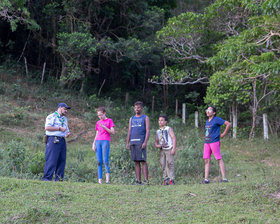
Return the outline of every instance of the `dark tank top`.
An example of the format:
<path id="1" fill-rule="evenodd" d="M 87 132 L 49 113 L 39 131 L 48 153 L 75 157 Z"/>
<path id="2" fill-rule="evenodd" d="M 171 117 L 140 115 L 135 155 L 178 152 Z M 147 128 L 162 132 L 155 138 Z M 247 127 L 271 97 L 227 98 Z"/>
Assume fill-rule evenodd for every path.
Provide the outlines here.
<path id="1" fill-rule="evenodd" d="M 139 117 L 133 116 L 131 119 L 131 126 L 130 141 L 130 145 L 134 145 L 143 144 L 144 140 L 145 140 L 146 132 L 146 125 L 145 123 L 146 115 L 142 115 Z"/>

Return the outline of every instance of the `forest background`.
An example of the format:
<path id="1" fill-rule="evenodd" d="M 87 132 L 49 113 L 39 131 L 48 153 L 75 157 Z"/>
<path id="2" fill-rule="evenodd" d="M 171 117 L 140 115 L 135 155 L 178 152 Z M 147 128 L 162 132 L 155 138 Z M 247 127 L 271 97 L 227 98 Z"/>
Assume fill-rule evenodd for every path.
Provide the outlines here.
<path id="1" fill-rule="evenodd" d="M 279 109 L 280 0 L 221 0 L 213 1 L 137 0 L 51 1 L 1 0 L 0 5 L 0 180 L 0 207 L 0 223 L 84 223 L 148 223 L 170 222 L 174 223 L 279 223 L 280 190 L 279 171 Z M 68 114 L 69 124 L 72 134 L 67 143 L 68 148 L 64 183 L 41 183 L 44 161 L 44 147 L 42 140 L 46 116 L 55 110 L 57 103 L 64 101 L 72 107 Z M 218 115 L 233 123 L 237 120 L 236 139 L 232 138 L 234 129 L 221 141 L 222 155 L 225 162 L 229 181 L 226 186 L 219 182 L 220 174 L 216 161 L 212 161 L 210 178 L 211 184 L 206 186 L 197 184 L 202 180 L 204 167 L 202 156 L 205 115 L 205 110 L 210 103 L 218 108 Z M 125 145 L 129 117 L 133 115 L 133 102 L 141 99 L 145 106 L 144 113 L 150 116 L 151 124 L 151 135 L 148 145 L 148 157 L 150 186 L 130 186 L 135 180 L 134 168 Z M 98 106 L 105 106 L 116 125 L 116 134 L 112 139 L 110 157 L 112 184 L 97 186 L 97 164 L 95 156 L 91 149 Z M 154 146 L 155 131 L 158 127 L 157 121 L 159 113 L 167 113 L 170 119 L 168 124 L 174 129 L 177 139 L 178 150 L 175 157 L 176 186 L 160 187 L 162 180 L 162 172 L 159 166 L 159 153 Z M 269 140 L 263 140 L 262 114 L 268 114 Z M 187 115 L 186 125 L 182 123 L 181 103 L 186 103 Z M 194 111 L 199 111 L 199 128 L 194 127 Z M 175 116 L 176 98 L 179 103 L 178 117 Z"/>
<path id="2" fill-rule="evenodd" d="M 178 100 L 180 109 L 182 103 L 186 103 L 189 118 L 198 110 L 203 118 L 205 105 L 212 104 L 216 106 L 224 118 L 238 124 L 238 132 L 233 135 L 255 137 L 255 132 L 262 133 L 262 113 L 268 114 L 269 131 L 274 135 L 279 131 L 280 122 L 278 113 L 279 101 L 279 26 L 279 15 L 280 5 L 279 0 L 253 0 L 181 1 L 171 0 L 125 1 L 109 0 L 87 1 L 31 1 L 21 0 L 13 1 L 5 0 L 0 2 L 0 44 L 1 50 L 0 57 L 1 63 L 10 66 L 20 65 L 33 80 L 41 80 L 41 83 L 59 82 L 61 87 L 74 90 L 79 94 L 94 98 L 109 97 L 120 104 L 124 103 L 125 94 L 131 100 L 126 102 L 131 104 L 134 99 L 142 100 L 150 109 L 154 98 L 154 110 L 174 114 L 176 99 Z"/>

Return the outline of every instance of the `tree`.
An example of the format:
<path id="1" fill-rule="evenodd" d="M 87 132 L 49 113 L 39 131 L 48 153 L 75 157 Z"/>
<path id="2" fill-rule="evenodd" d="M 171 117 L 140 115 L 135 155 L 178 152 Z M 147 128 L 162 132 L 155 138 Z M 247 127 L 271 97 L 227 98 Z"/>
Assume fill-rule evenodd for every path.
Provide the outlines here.
<path id="1" fill-rule="evenodd" d="M 92 69 L 91 62 L 92 58 L 95 54 L 97 50 L 97 44 L 95 40 L 90 33 L 72 32 L 74 33 L 58 33 L 58 48 L 57 50 L 60 54 L 63 60 L 63 64 L 62 68 L 61 79 L 62 80 L 70 81 L 70 83 L 75 80 L 81 80 L 82 84 L 81 85 L 80 92 L 83 92 L 85 77 L 87 75 L 89 75 Z"/>
<path id="2" fill-rule="evenodd" d="M 16 31 L 18 23 L 28 25 L 26 26 L 30 29 L 38 29 L 39 27 L 37 23 L 32 19 L 30 18 L 30 14 L 27 7 L 25 6 L 26 4 L 26 0 L 2 0 L 0 3 L 0 18 L 10 23 L 10 24 L 12 31 Z"/>
<path id="3" fill-rule="evenodd" d="M 237 99 L 246 100 L 250 105 L 252 113 L 252 124 L 250 134 L 250 139 L 254 138 L 254 134 L 256 123 L 256 118 L 260 105 L 265 105 L 266 99 L 273 98 L 278 102 L 277 98 L 279 91 L 279 64 L 279 49 L 280 45 L 279 38 L 276 31 L 279 30 L 279 15 L 269 16 L 265 15 L 265 7 L 267 2 L 257 6 L 261 8 L 264 15 L 249 17 L 247 26 L 251 28 L 242 31 L 239 35 L 228 38 L 225 42 L 218 45 L 218 53 L 207 61 L 214 67 L 217 72 L 210 78 L 210 85 L 207 91 L 206 102 L 214 101 L 221 103 L 222 99 L 230 103 L 233 99 L 237 103 L 244 102 Z M 215 84 L 220 77 L 220 85 Z M 230 90 L 227 93 L 226 89 Z"/>

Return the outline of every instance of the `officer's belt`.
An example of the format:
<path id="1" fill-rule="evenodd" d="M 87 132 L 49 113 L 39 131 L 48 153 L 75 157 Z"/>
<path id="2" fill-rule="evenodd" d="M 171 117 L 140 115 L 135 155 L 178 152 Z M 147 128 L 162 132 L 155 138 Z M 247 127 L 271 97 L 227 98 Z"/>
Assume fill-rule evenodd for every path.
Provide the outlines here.
<path id="1" fill-rule="evenodd" d="M 55 137 L 63 139 L 65 139 L 65 137 L 61 136 L 46 136 L 49 137 Z"/>

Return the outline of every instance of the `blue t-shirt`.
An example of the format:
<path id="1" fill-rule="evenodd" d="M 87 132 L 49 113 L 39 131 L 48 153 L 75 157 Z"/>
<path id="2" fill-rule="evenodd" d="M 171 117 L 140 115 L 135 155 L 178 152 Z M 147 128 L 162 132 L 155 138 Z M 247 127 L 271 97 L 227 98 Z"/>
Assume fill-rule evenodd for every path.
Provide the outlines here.
<path id="1" fill-rule="evenodd" d="M 209 121 L 209 120 L 206 121 L 205 130 L 205 143 L 213 143 L 219 141 L 220 141 L 220 126 L 222 126 L 225 122 L 226 121 L 220 118 L 215 116 L 215 118 L 214 116 L 210 122 Z"/>
<path id="2" fill-rule="evenodd" d="M 143 143 L 145 139 L 146 133 L 146 125 L 145 123 L 146 115 L 142 115 L 139 117 L 133 116 L 131 119 L 131 126 L 130 141 L 130 145 L 144 144 Z"/>

